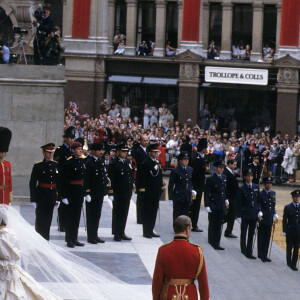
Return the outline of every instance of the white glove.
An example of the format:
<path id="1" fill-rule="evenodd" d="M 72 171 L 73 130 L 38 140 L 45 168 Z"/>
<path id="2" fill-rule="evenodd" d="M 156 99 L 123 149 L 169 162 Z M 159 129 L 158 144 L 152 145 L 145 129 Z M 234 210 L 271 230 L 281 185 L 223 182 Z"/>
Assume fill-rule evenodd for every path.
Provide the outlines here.
<path id="1" fill-rule="evenodd" d="M 263 213 L 260 211 L 258 214 L 258 218 L 259 218 L 263 217 Z"/>
<path id="2" fill-rule="evenodd" d="M 11 202 L 10 201 L 9 206 L 11 206 Z"/>
<path id="3" fill-rule="evenodd" d="M 206 211 L 207 213 L 211 213 L 212 212 L 210 208 L 211 207 L 206 207 Z"/>
<path id="4" fill-rule="evenodd" d="M 109 200 L 113 201 L 114 200 L 114 196 L 108 196 Z"/>
<path id="5" fill-rule="evenodd" d="M 273 218 L 275 221 L 275 223 L 278 219 L 278 215 L 276 214 L 274 214 Z"/>
<path id="6" fill-rule="evenodd" d="M 85 201 L 89 203 L 90 201 L 91 203 L 91 196 L 89 195 L 87 195 L 83 198 L 85 198 Z"/>
<path id="7" fill-rule="evenodd" d="M 65 205 L 69 205 L 69 202 L 67 198 L 63 198 L 62 201 Z"/>
<path id="8" fill-rule="evenodd" d="M 241 218 L 237 218 L 237 221 L 240 225 L 242 221 Z"/>
<path id="9" fill-rule="evenodd" d="M 225 203 L 226 206 L 229 205 L 229 200 L 227 199 L 226 198 Z"/>
<path id="10" fill-rule="evenodd" d="M 192 197 L 196 197 L 197 193 L 195 190 L 192 190 Z"/>
<path id="11" fill-rule="evenodd" d="M 31 204 L 36 210 L 37 204 L 36 206 L 36 202 L 31 202 Z"/>
<path id="12" fill-rule="evenodd" d="M 60 204 L 59 200 L 58 202 L 57 200 L 55 205 L 58 207 L 56 208 L 59 208 Z"/>
<path id="13" fill-rule="evenodd" d="M 286 236 L 286 234 L 287 233 L 283 232 L 283 236 Z"/>

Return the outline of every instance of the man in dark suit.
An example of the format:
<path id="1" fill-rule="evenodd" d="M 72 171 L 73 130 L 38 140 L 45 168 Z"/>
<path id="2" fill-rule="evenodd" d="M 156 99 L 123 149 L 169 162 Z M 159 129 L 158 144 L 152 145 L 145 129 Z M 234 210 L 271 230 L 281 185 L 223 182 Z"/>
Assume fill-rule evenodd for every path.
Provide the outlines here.
<path id="1" fill-rule="evenodd" d="M 71 146 L 74 141 L 75 135 L 74 130 L 76 129 L 73 127 L 68 127 L 63 135 L 64 141 L 63 145 L 59 146 L 58 147 L 55 151 L 53 157 L 54 160 L 58 162 L 58 170 L 61 177 L 62 179 L 64 175 L 64 173 L 66 161 L 72 154 Z M 65 232 L 67 224 L 67 217 L 68 211 L 67 213 L 68 208 L 62 201 L 58 209 L 58 230 L 62 232 Z"/>
<path id="2" fill-rule="evenodd" d="M 196 196 L 196 192 L 193 190 L 192 179 L 192 175 L 193 169 L 188 166 L 189 160 L 189 152 L 182 152 L 177 156 L 178 162 L 178 166 L 171 171 L 168 189 L 169 197 L 170 200 L 173 200 L 173 222 L 179 215 L 184 215 L 188 216 L 189 214 L 190 206 L 192 198 Z"/>
<path id="3" fill-rule="evenodd" d="M 198 228 L 197 224 L 198 222 L 199 215 L 201 204 L 202 194 L 204 189 L 205 183 L 205 172 L 206 170 L 204 161 L 204 157 L 206 152 L 207 146 L 207 142 L 206 138 L 201 138 L 197 146 L 197 152 L 192 159 L 190 165 L 193 169 L 192 177 L 192 181 L 193 187 L 197 194 L 195 199 L 192 202 L 190 209 L 190 217 L 192 221 L 193 226 L 192 231 L 197 232 L 203 232 L 203 230 Z"/>
<path id="4" fill-rule="evenodd" d="M 148 156 L 147 151 L 146 149 L 149 142 L 148 140 L 148 136 L 146 135 L 142 135 L 139 140 L 140 144 L 136 147 L 133 149 L 132 154 L 134 159 L 135 159 L 137 166 L 136 182 L 134 183 L 136 184 L 137 196 L 136 206 L 137 212 L 137 221 L 138 225 L 143 223 L 143 217 L 142 219 L 143 212 L 143 208 L 144 194 L 139 192 L 140 186 L 139 186 L 141 178 L 140 177 L 139 172 L 139 168 L 141 168 L 143 162 Z"/>
<path id="5" fill-rule="evenodd" d="M 227 162 L 227 166 L 224 170 L 223 175 L 224 173 L 227 177 L 226 191 L 229 202 L 229 208 L 227 213 L 224 218 L 224 221 L 227 222 L 227 228 L 226 228 L 224 236 L 230 238 L 237 238 L 237 236 L 233 235 L 232 232 L 234 226 L 234 222 L 236 218 L 237 208 L 237 201 L 238 185 L 238 181 L 234 172 L 237 166 L 237 162 L 233 159 L 228 159 Z"/>
<path id="6" fill-rule="evenodd" d="M 50 236 L 50 229 L 53 215 L 53 211 L 55 204 L 59 205 L 57 194 L 60 195 L 60 188 L 61 184 L 58 169 L 58 163 L 52 160 L 53 154 L 55 146 L 52 142 L 41 147 L 43 149 L 43 153 L 44 159 L 34 164 L 31 175 L 30 182 L 30 191 L 31 201 L 36 209 L 36 220 L 35 227 L 37 232 L 47 240 L 49 240 Z"/>
<path id="7" fill-rule="evenodd" d="M 261 210 L 259 199 L 259 185 L 252 183 L 253 176 L 253 172 L 250 168 L 246 168 L 243 175 L 245 181 L 243 185 L 239 188 L 238 195 L 238 208 L 237 213 L 238 221 L 241 225 L 241 232 L 240 243 L 241 251 L 247 258 L 252 259 L 257 259 L 253 254 L 253 240 L 255 232 L 257 221 L 263 217 Z M 246 244 L 246 240 L 247 230 L 248 232 L 248 240 Z"/>
<path id="8" fill-rule="evenodd" d="M 86 176 L 85 185 L 86 193 L 90 193 L 90 196 L 86 196 L 86 210 L 87 232 L 87 241 L 92 244 L 102 243 L 106 242 L 104 240 L 98 237 L 98 231 L 99 223 L 101 215 L 102 208 L 104 195 L 106 194 L 107 190 L 108 181 L 107 177 L 106 170 L 102 156 L 104 149 L 104 145 L 100 143 L 94 143 L 91 148 L 92 155 L 87 157 L 86 161 Z"/>
<path id="9" fill-rule="evenodd" d="M 125 143 L 117 144 L 117 155 L 115 159 L 111 163 L 109 166 L 109 177 L 111 181 L 111 189 L 109 192 L 110 197 L 112 197 L 113 203 L 113 217 L 112 227 L 115 241 L 128 240 L 132 239 L 125 234 L 125 230 L 128 214 L 133 187 L 133 175 L 134 171 L 131 165 L 126 158 L 128 149 Z"/>
<path id="10" fill-rule="evenodd" d="M 157 159 L 157 155 L 159 151 L 157 144 L 151 144 L 147 146 L 148 158 L 144 160 L 139 171 L 143 173 L 139 175 L 141 179 L 139 187 L 139 192 L 144 194 L 143 217 L 143 236 L 147 238 L 158 237 L 160 236 L 156 234 L 153 231 L 155 224 L 158 209 L 159 205 L 159 200 L 164 186 L 163 185 L 162 171 L 160 167 L 159 161 Z"/>
<path id="11" fill-rule="evenodd" d="M 287 264 L 293 271 L 298 271 L 297 264 L 299 248 L 300 238 L 300 206 L 299 202 L 300 196 L 300 189 L 295 190 L 291 193 L 293 202 L 285 206 L 284 210 L 283 219 L 283 235 L 286 236 L 286 256 Z"/>
<path id="12" fill-rule="evenodd" d="M 224 250 L 224 248 L 220 246 L 220 243 L 222 231 L 222 223 L 224 215 L 225 208 L 229 206 L 229 202 L 226 195 L 226 188 L 227 180 L 226 175 L 222 174 L 224 170 L 224 166 L 223 161 L 219 160 L 219 161 L 214 162 L 215 173 L 211 176 L 207 178 L 204 193 L 205 206 L 208 213 L 209 222 L 208 233 L 208 241 L 213 248 L 217 250 Z"/>
<path id="13" fill-rule="evenodd" d="M 259 184 L 262 170 L 262 167 L 260 163 L 260 155 L 257 151 L 256 153 L 253 153 L 252 158 L 253 161 L 247 166 L 252 169 L 253 175 L 253 180 L 252 182 L 256 184 Z"/>
<path id="14" fill-rule="evenodd" d="M 265 187 L 259 194 L 259 199 L 261 207 L 261 210 L 263 214 L 263 218 L 260 223 L 258 229 L 258 240 L 257 238 L 258 244 L 257 243 L 258 251 L 258 257 L 264 262 L 269 262 L 272 260 L 267 257 L 271 235 L 272 225 L 275 226 L 275 222 L 278 220 L 278 216 L 275 211 L 276 199 L 276 193 L 271 190 L 272 186 L 272 182 L 273 178 L 269 176 L 264 176 L 263 180 Z"/>

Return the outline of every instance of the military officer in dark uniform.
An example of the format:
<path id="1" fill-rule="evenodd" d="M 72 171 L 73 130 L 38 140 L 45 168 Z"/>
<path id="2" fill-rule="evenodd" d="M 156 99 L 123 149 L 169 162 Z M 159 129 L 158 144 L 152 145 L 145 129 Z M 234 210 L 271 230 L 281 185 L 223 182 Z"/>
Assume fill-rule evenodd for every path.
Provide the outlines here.
<path id="1" fill-rule="evenodd" d="M 219 161 L 214 162 L 215 173 L 211 176 L 207 178 L 204 193 L 205 206 L 208 213 L 209 224 L 208 229 L 208 241 L 213 248 L 217 250 L 224 250 L 224 248 L 220 246 L 220 243 L 222 231 L 222 223 L 224 215 L 225 208 L 229 206 L 229 202 L 226 195 L 226 187 L 227 179 L 226 175 L 222 174 L 224 170 L 224 166 L 223 161 L 219 160 Z"/>
<path id="2" fill-rule="evenodd" d="M 55 144 L 50 143 L 40 147 L 43 149 L 43 153 L 44 159 L 34 164 L 31 175 L 30 182 L 30 191 L 31 201 L 33 205 L 36 209 L 36 219 L 35 228 L 37 232 L 41 235 L 48 241 L 50 237 L 50 230 L 52 219 L 54 206 L 57 204 L 59 205 L 58 196 L 60 185 L 60 178 L 58 170 L 58 163 L 52 160 L 54 149 L 55 151 Z"/>
<path id="3" fill-rule="evenodd" d="M 203 230 L 198 228 L 198 221 L 201 204 L 202 194 L 204 189 L 205 183 L 205 172 L 206 170 L 204 161 L 204 157 L 206 152 L 207 146 L 207 138 L 201 138 L 197 146 L 197 152 L 191 160 L 190 165 L 193 169 L 192 177 L 192 181 L 193 187 L 197 194 L 195 199 L 192 202 L 190 209 L 190 217 L 192 221 L 193 226 L 192 231 L 197 232 L 203 232 Z"/>
<path id="4" fill-rule="evenodd" d="M 82 205 L 84 198 L 87 194 L 84 188 L 84 180 L 86 167 L 83 159 L 81 158 L 82 154 L 82 145 L 78 142 L 74 142 L 71 147 L 73 155 L 67 159 L 65 169 L 63 176 L 62 202 L 68 206 L 68 213 L 66 233 L 66 239 L 68 247 L 73 248 L 76 246 L 84 246 L 84 244 L 78 241 L 78 231 L 80 220 Z"/>
<path id="5" fill-rule="evenodd" d="M 177 156 L 178 162 L 178 166 L 171 170 L 168 189 L 169 197 L 170 200 L 173 200 L 173 222 L 179 215 L 184 215 L 188 216 L 190 208 L 192 197 L 196 197 L 196 193 L 193 189 L 192 180 L 192 174 L 193 170 L 192 167 L 188 166 L 189 160 L 189 152 L 182 152 Z"/>
<path id="6" fill-rule="evenodd" d="M 238 185 L 238 181 L 234 172 L 237 166 L 237 162 L 233 159 L 228 159 L 227 162 L 227 166 L 224 170 L 223 175 L 224 173 L 227 177 L 226 191 L 229 203 L 229 208 L 227 213 L 224 218 L 224 221 L 227 222 L 227 227 L 225 231 L 224 236 L 230 238 L 237 238 L 237 236 L 233 235 L 232 232 L 237 212 L 237 201 Z"/>
<path id="7" fill-rule="evenodd" d="M 63 177 L 64 171 L 67 158 L 69 158 L 72 154 L 71 146 L 74 141 L 75 135 L 74 131 L 74 127 L 71 127 L 67 128 L 63 136 L 64 140 L 64 143 L 56 149 L 53 156 L 54 160 L 58 162 L 58 170 L 61 177 L 62 179 Z M 59 207 L 58 210 L 58 226 L 59 231 L 64 232 L 65 232 L 67 224 L 68 209 L 66 205 L 65 204 L 61 202 Z"/>
<path id="8" fill-rule="evenodd" d="M 113 201 L 113 222 L 112 227 L 115 241 L 128 240 L 132 239 L 125 234 L 125 230 L 128 214 L 133 187 L 133 174 L 134 170 L 126 158 L 128 150 L 125 144 L 126 143 L 122 143 L 117 146 L 117 155 L 115 159 L 110 163 L 108 172 L 111 183 L 111 189 L 108 193 Z"/>
<path id="9" fill-rule="evenodd" d="M 151 144 L 147 146 L 148 158 L 144 160 L 141 167 L 139 172 L 143 174 L 139 174 L 141 179 L 139 187 L 139 192 L 144 193 L 143 218 L 143 236 L 147 238 L 158 237 L 160 236 L 156 234 L 153 231 L 155 224 L 158 209 L 159 205 L 159 201 L 163 188 L 164 188 L 163 183 L 162 172 L 159 161 L 157 159 L 157 155 L 159 151 L 157 144 Z"/>
<path id="10" fill-rule="evenodd" d="M 250 143 L 248 140 L 246 143 L 246 147 L 244 152 L 243 154 L 244 156 L 243 169 L 246 169 L 251 162 L 252 158 L 252 154 L 250 148 Z"/>
<path id="11" fill-rule="evenodd" d="M 293 202 L 289 204 L 284 207 L 283 222 L 283 235 L 286 236 L 286 256 L 287 264 L 293 271 L 298 271 L 297 264 L 299 248 L 300 238 L 300 206 L 299 202 L 300 196 L 300 189 L 295 190 L 291 193 Z"/>
<path id="12" fill-rule="evenodd" d="M 253 174 L 253 178 L 252 182 L 256 184 L 259 184 L 261 175 L 262 169 L 260 162 L 260 155 L 257 151 L 256 153 L 253 153 L 252 158 L 252 163 L 250 163 L 248 167 L 252 170 Z"/>
<path id="13" fill-rule="evenodd" d="M 259 198 L 259 185 L 252 183 L 253 175 L 252 169 L 246 168 L 243 175 L 245 181 L 243 185 L 239 187 L 238 196 L 238 208 L 237 213 L 238 221 L 241 225 L 241 232 L 240 243 L 241 251 L 247 258 L 252 259 L 257 259 L 253 254 L 253 239 L 255 232 L 257 221 L 263 217 L 261 210 Z M 248 230 L 248 240 L 246 244 L 246 236 Z"/>
<path id="14" fill-rule="evenodd" d="M 137 215 L 137 221 L 138 225 L 144 223 L 142 222 L 143 208 L 142 209 L 144 198 L 144 194 L 139 192 L 140 187 L 139 186 L 140 180 L 139 169 L 142 165 L 143 161 L 148 157 L 147 151 L 146 149 L 149 142 L 148 141 L 148 136 L 143 134 L 140 138 L 139 142 L 140 144 L 135 147 L 132 152 L 133 158 L 135 159 L 137 166 L 137 171 L 135 185 L 136 183 L 137 199 L 136 203 Z"/>
<path id="15" fill-rule="evenodd" d="M 267 257 L 272 228 L 273 223 L 277 222 L 278 216 L 275 211 L 276 199 L 276 193 L 271 190 L 272 186 L 272 182 L 273 178 L 270 176 L 264 176 L 263 180 L 265 187 L 259 194 L 259 199 L 263 216 L 258 228 L 258 245 L 257 243 L 258 251 L 258 257 L 264 262 L 269 262 L 272 260 Z"/>
<path id="16" fill-rule="evenodd" d="M 102 155 L 104 151 L 104 145 L 100 143 L 94 143 L 91 148 L 92 154 L 85 160 L 86 164 L 86 168 L 85 187 L 87 195 L 86 198 L 86 210 L 87 232 L 87 241 L 92 244 L 102 243 L 106 242 L 104 240 L 98 237 L 98 230 L 101 214 L 103 202 L 104 197 L 107 192 L 107 188 L 108 182 L 104 161 Z"/>

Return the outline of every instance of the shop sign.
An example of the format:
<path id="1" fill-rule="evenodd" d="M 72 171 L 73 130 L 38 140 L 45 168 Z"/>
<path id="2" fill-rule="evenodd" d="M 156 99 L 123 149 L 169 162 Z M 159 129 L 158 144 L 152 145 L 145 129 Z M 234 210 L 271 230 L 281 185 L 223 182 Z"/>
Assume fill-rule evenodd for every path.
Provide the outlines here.
<path id="1" fill-rule="evenodd" d="M 205 67 L 205 82 L 222 83 L 237 84 L 260 85 L 268 85 L 268 70 L 264 69 L 251 69 L 235 68 L 213 67 Z"/>

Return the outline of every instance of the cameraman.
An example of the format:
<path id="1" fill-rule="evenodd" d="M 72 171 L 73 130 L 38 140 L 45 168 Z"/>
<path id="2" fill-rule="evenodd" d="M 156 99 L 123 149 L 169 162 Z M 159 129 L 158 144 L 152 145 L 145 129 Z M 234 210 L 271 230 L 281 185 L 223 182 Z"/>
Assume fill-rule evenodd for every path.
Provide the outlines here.
<path id="1" fill-rule="evenodd" d="M 0 63 L 3 64 L 8 64 L 9 62 L 10 56 L 9 52 L 9 48 L 8 47 L 4 45 L 3 40 L 0 40 Z"/>
<path id="2" fill-rule="evenodd" d="M 39 9 L 36 10 L 34 14 L 35 18 L 34 17 L 32 23 L 36 28 L 37 26 L 37 30 L 36 35 L 34 41 L 34 64 L 36 65 L 40 65 L 41 61 L 44 56 L 45 48 L 45 42 L 49 34 L 53 25 L 53 21 L 51 15 L 51 8 L 50 4 L 45 4 L 43 7 L 43 12 Z"/>
<path id="3" fill-rule="evenodd" d="M 55 26 L 51 32 L 48 38 L 45 43 L 45 53 L 46 65 L 57 65 L 61 63 L 60 60 L 60 53 L 64 51 L 65 47 L 64 46 L 64 42 L 60 35 L 61 35 L 60 27 L 56 26 Z"/>

